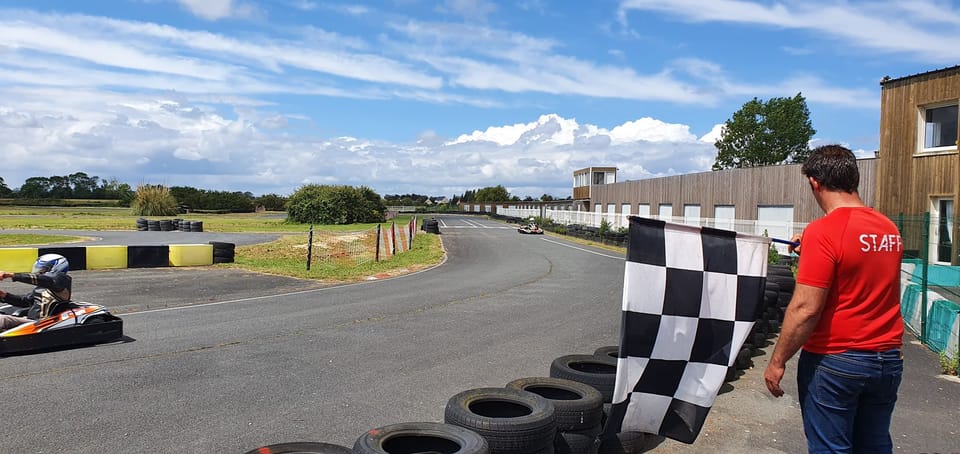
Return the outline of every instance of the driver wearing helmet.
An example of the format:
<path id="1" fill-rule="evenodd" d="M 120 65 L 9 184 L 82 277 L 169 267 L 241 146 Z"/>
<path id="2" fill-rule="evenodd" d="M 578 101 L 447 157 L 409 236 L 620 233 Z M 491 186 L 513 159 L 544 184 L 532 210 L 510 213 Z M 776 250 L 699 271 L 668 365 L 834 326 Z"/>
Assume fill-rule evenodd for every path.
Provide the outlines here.
<path id="1" fill-rule="evenodd" d="M 13 295 L 0 289 L 0 303 L 28 309 L 27 318 L 0 314 L 0 332 L 50 315 L 59 303 L 70 301 L 72 282 L 71 278 L 67 273 L 70 267 L 66 258 L 57 254 L 46 254 L 38 258 L 34 265 L 31 273 L 11 273 L 0 270 L 0 280 L 10 278 L 14 281 L 30 284 L 37 286 L 27 295 Z"/>

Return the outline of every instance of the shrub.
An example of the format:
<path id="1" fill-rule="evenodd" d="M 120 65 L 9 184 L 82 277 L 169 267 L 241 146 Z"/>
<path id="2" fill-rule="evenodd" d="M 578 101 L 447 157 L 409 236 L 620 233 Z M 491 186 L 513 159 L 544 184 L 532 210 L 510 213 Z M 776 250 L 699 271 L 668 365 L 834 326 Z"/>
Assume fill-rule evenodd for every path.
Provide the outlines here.
<path id="1" fill-rule="evenodd" d="M 290 198 L 287 205 L 288 221 L 296 223 L 323 224 L 329 225 L 342 224 L 385 222 L 385 209 L 378 194 L 368 187 L 356 188 L 349 186 L 315 185 L 316 184 L 302 186 Z"/>
<path id="2" fill-rule="evenodd" d="M 605 219 L 607 218 L 603 218 L 600 224 L 598 233 L 601 238 L 607 235 L 610 231 L 611 227 L 610 223 Z"/>
<path id="3" fill-rule="evenodd" d="M 141 216 L 168 216 L 177 214 L 177 201 L 171 193 L 168 187 L 161 185 L 138 184 L 135 195 L 131 203 L 131 208 L 134 215 Z"/>
<path id="4" fill-rule="evenodd" d="M 960 358 L 956 357 L 952 357 L 945 352 L 941 352 L 939 355 L 939 362 L 943 373 L 949 375 L 958 375 L 958 368 L 960 368 Z"/>

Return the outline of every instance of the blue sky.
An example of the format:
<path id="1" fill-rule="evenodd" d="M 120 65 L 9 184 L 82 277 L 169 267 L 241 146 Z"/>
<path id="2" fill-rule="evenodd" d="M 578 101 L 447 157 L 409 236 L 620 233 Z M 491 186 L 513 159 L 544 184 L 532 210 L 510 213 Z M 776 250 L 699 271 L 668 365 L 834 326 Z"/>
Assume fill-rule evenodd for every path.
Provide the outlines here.
<path id="1" fill-rule="evenodd" d="M 0 174 L 11 188 L 20 186 L 27 177 L 84 173 L 126 182 L 192 186 L 205 189 L 287 194 L 306 183 L 368 185 L 382 194 L 413 193 L 448 196 L 500 183 L 516 196 L 570 195 L 573 170 L 590 166 L 617 166 L 622 180 L 710 170 L 719 126 L 749 99 L 803 94 L 807 98 L 818 143 L 842 143 L 866 157 L 878 148 L 880 80 L 960 64 L 960 3 L 953 1 L 806 1 L 802 2 L 651 0 L 591 1 L 389 0 L 356 3 L 315 0 L 147 0 L 77 1 L 7 0 L 0 4 L 0 151 L 5 159 Z"/>

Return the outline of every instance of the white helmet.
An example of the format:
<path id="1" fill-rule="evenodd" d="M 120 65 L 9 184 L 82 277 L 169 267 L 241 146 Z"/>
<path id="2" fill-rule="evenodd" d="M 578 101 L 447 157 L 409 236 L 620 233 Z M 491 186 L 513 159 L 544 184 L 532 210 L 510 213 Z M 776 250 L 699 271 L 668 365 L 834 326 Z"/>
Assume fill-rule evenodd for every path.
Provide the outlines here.
<path id="1" fill-rule="evenodd" d="M 45 254 L 39 257 L 33 266 L 32 273 L 36 274 L 57 273 L 67 273 L 69 270 L 69 264 L 67 259 L 61 255 L 57 254 Z"/>

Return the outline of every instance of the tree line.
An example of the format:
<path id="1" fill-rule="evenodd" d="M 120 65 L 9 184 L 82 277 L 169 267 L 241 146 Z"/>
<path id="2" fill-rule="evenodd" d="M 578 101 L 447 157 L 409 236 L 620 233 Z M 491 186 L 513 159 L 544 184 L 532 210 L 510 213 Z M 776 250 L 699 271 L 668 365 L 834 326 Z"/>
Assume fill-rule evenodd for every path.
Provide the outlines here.
<path id="1" fill-rule="evenodd" d="M 89 200 L 116 200 L 118 206 L 129 207 L 136 197 L 136 191 L 129 184 L 119 182 L 115 178 L 107 179 L 89 175 L 84 172 L 77 172 L 66 176 L 33 177 L 27 178 L 22 186 L 11 189 L 0 175 L 0 198 L 12 198 L 24 203 L 49 202 L 68 199 Z M 283 211 L 288 198 L 275 194 L 268 194 L 256 197 L 251 192 L 205 190 L 186 186 L 176 186 L 168 188 L 176 204 L 185 209 L 230 212 L 253 212 L 259 206 L 271 211 Z"/>

